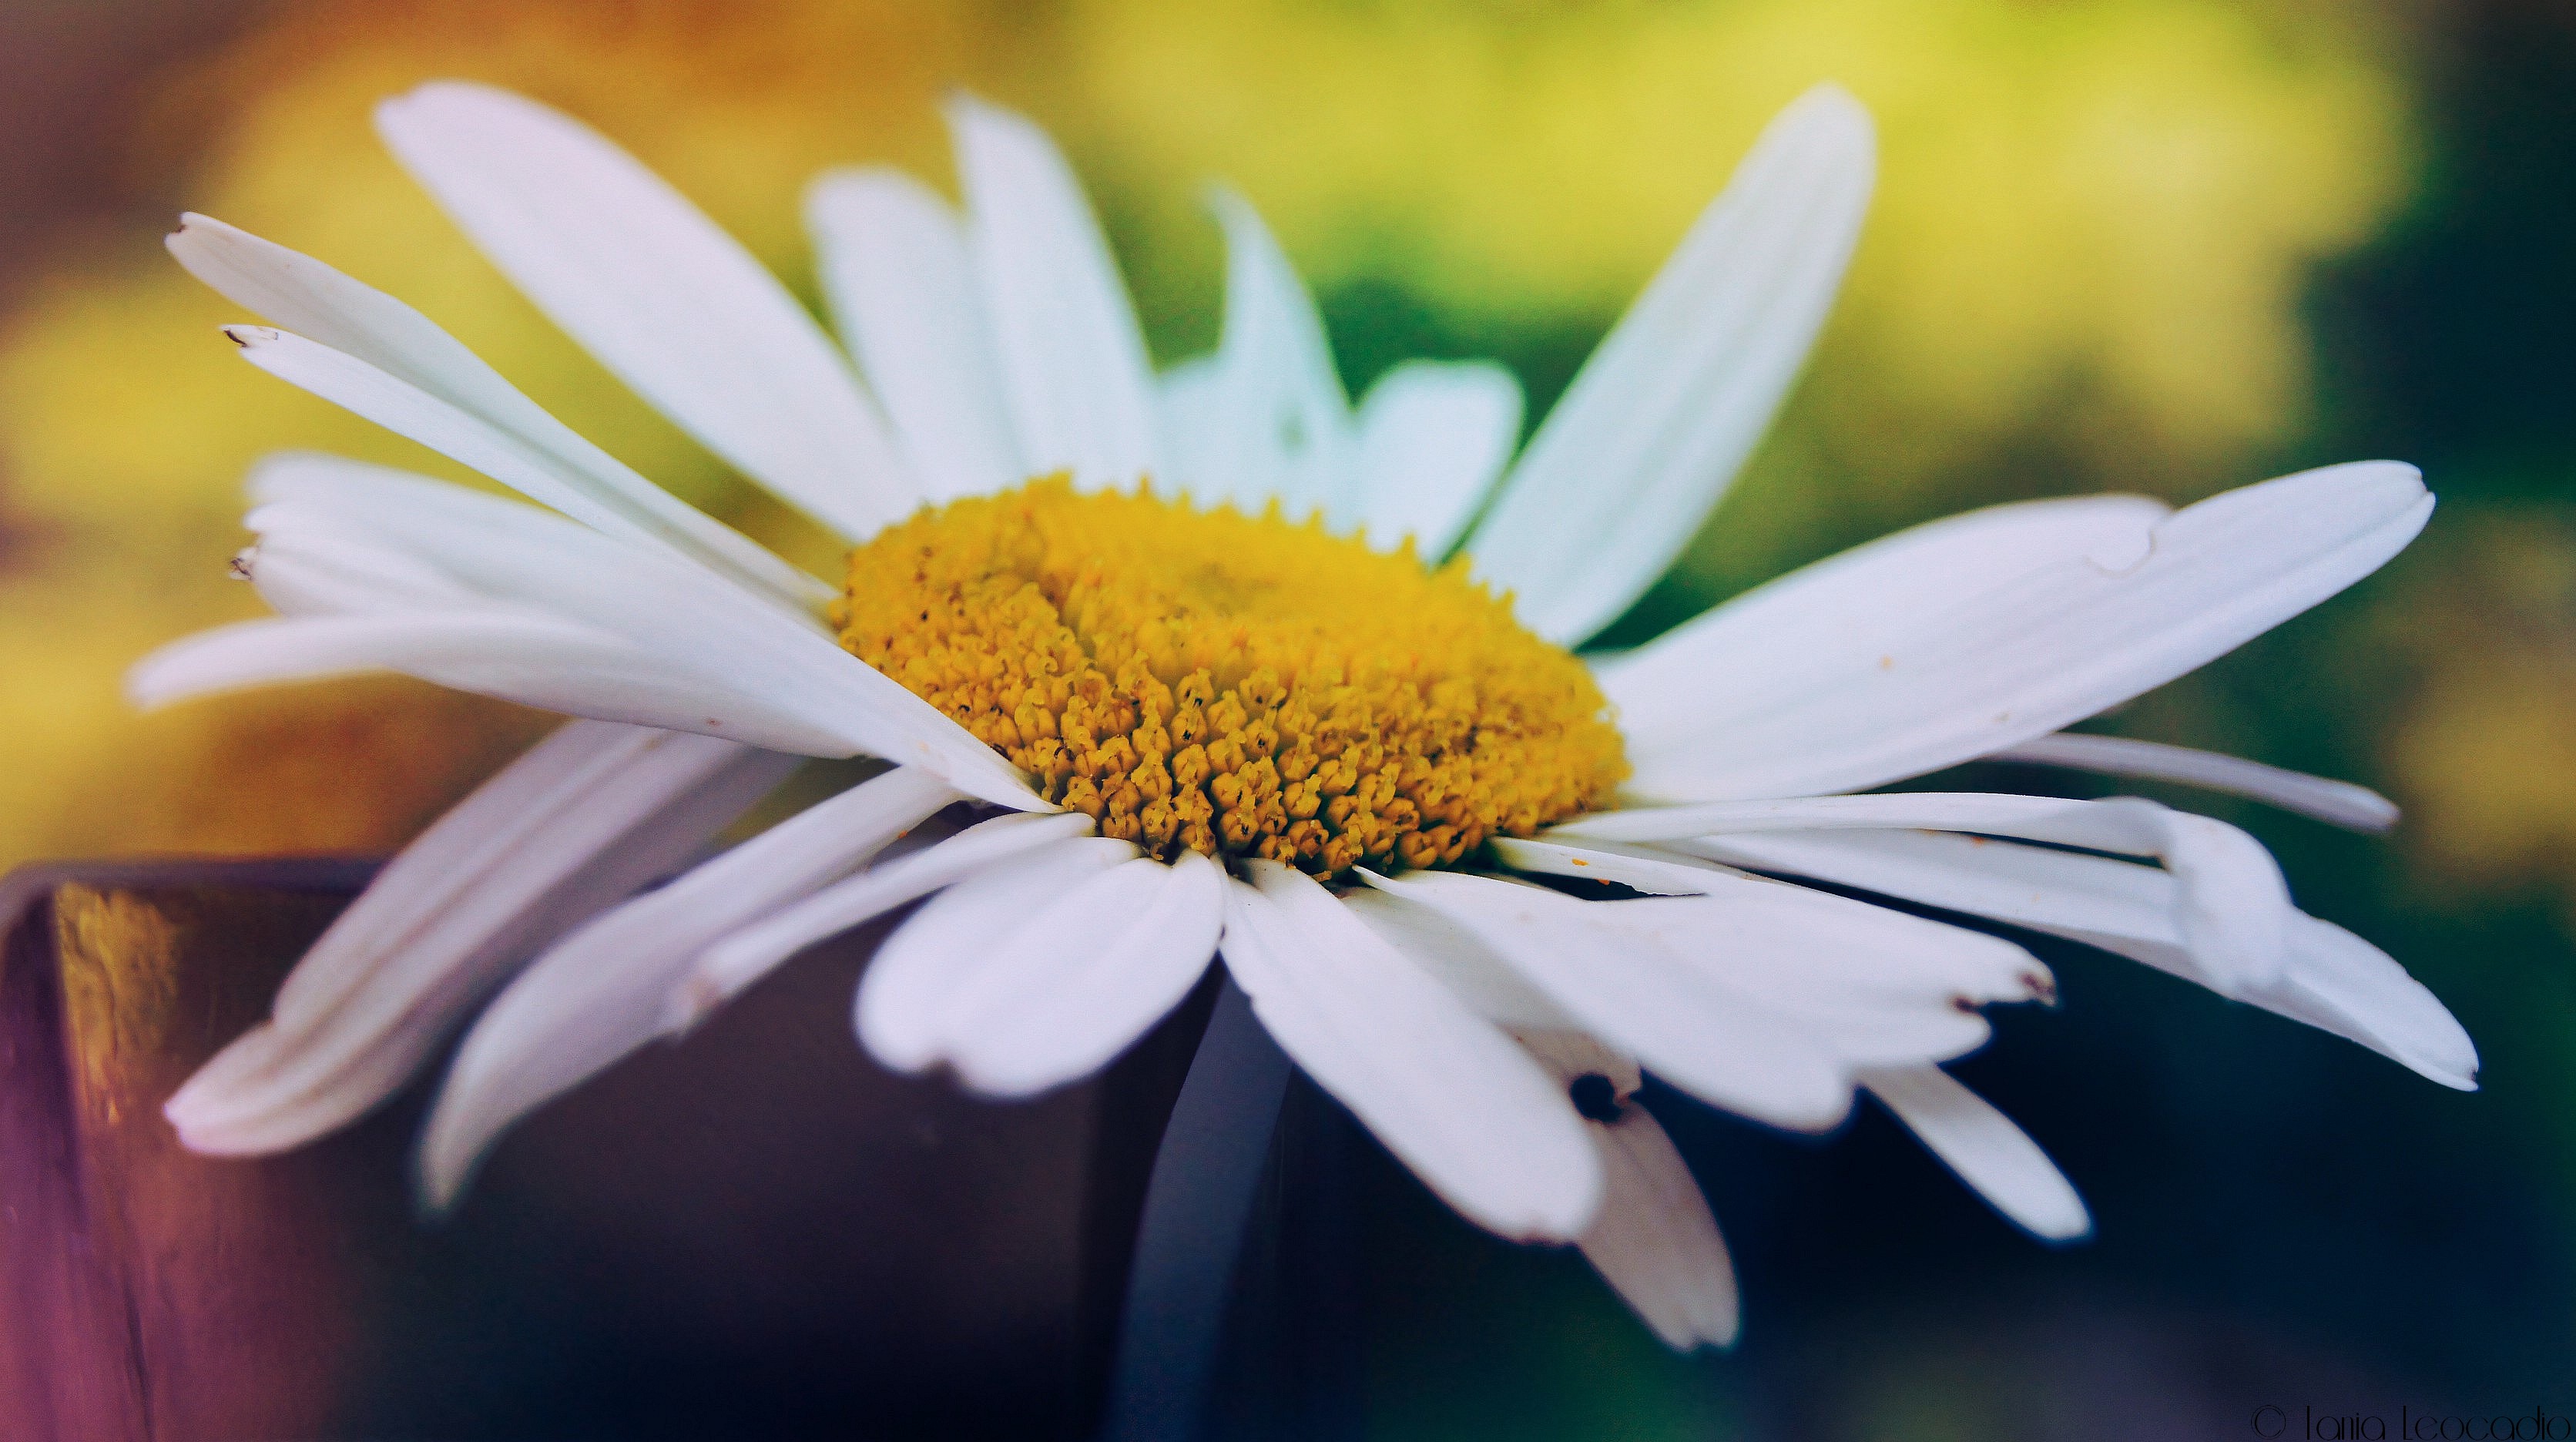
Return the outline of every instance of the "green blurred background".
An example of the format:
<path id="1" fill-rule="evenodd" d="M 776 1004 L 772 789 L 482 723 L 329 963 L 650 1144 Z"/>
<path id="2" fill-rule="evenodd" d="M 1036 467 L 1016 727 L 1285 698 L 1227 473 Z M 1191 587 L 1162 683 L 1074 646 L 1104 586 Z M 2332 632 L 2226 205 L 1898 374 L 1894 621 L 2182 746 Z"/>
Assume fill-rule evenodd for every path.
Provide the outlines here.
<path id="1" fill-rule="evenodd" d="M 1163 362 L 1213 344 L 1220 252 L 1195 196 L 1220 174 L 1254 198 L 1320 292 L 1352 390 L 1410 354 L 1500 356 L 1543 410 L 1773 111 L 1817 79 L 1842 80 L 1880 119 L 1883 179 L 1845 297 L 1785 418 L 1681 566 L 1613 636 L 1637 637 L 1784 569 L 1909 522 L 2000 499 L 2118 489 L 2182 500 L 2305 465 L 2382 455 L 2420 463 L 2443 503 L 2425 540 L 2357 591 L 2109 719 L 2109 728 L 2368 781 L 2408 810 L 2392 838 L 2366 839 L 2195 797 L 2273 844 L 2307 907 L 2382 942 L 2450 1003 L 2482 1046 L 2487 1090 L 2463 1098 L 2327 1039 L 2101 957 L 2051 950 L 2068 998 L 2060 1013 L 2013 1017 L 1964 1073 L 2024 1119 L 2095 1205 L 2099 1238 L 2063 1252 L 2024 1242 L 1872 1116 L 1820 1147 L 1656 1100 L 1704 1178 L 1746 1277 L 1747 1342 L 1729 1356 L 1665 1357 L 1569 1257 L 1513 1253 L 1456 1225 L 1392 1171 L 1369 1172 L 1370 1432 L 1384 1437 L 1888 1438 L 2249 1435 L 2248 1408 L 2576 1411 L 2576 271 L 2576 8 L 2546 0 L 1602 0 L 896 3 L 472 0 L 430 6 L 185 0 L 18 0 L 0 18 L 0 858 L 391 849 L 547 723 L 534 715 L 393 680 L 308 687 L 133 717 L 117 696 L 120 669 L 152 644 L 256 608 L 225 576 L 249 460 L 290 444 L 454 470 L 238 363 L 211 328 L 235 314 L 168 263 L 157 240 L 179 208 L 201 209 L 322 257 L 426 309 L 567 420 L 683 495 L 794 552 L 817 545 L 545 327 L 399 175 L 365 124 L 371 101 L 432 75 L 491 79 L 572 109 L 639 153 L 810 295 L 796 193 L 825 164 L 890 159 L 949 184 L 936 100 L 963 83 L 1044 119 L 1092 181 Z M 2067 785 L 2000 770 L 1966 784 Z"/>

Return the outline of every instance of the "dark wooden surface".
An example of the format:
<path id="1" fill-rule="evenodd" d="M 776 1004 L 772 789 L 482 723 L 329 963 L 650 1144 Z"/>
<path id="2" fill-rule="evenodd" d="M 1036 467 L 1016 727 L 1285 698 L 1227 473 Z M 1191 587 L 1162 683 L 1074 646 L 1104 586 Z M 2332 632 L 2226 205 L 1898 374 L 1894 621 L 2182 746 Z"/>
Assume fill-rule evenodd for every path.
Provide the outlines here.
<path id="1" fill-rule="evenodd" d="M 0 1268 L 0 1415 L 14 1439 L 1083 1436 L 1094 1425 L 1147 1170 L 1211 998 L 1202 991 L 1101 1080 L 1012 1107 L 975 1103 L 943 1081 L 894 1077 L 865 1060 L 848 1030 L 851 989 L 877 932 L 859 931 L 801 957 L 682 1043 L 653 1047 L 540 1113 L 503 1141 L 456 1216 L 428 1225 L 411 1213 L 408 1162 L 427 1092 L 418 1085 L 349 1131 L 277 1158 L 203 1159 L 177 1146 L 159 1106 L 204 1058 L 263 1015 L 279 979 L 367 874 L 353 862 L 77 867 L 18 875 L 0 895 Z"/>

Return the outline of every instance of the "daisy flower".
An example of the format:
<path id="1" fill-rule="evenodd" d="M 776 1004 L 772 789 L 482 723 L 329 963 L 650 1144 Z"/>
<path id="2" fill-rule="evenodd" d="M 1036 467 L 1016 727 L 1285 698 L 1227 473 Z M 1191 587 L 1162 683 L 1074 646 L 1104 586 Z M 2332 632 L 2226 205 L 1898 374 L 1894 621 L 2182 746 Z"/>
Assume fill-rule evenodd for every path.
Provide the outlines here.
<path id="1" fill-rule="evenodd" d="M 838 347 L 776 281 L 683 199 L 593 132 L 524 98 L 442 82 L 385 104 L 383 138 L 470 237 L 559 325 L 711 451 L 849 544 L 846 575 L 819 581 L 688 507 L 565 427 L 420 313 L 316 261 L 196 215 L 169 240 L 185 267 L 273 324 L 226 331 L 250 362 L 516 489 L 536 506 L 323 456 L 277 456 L 252 477 L 254 546 L 234 563 L 280 614 L 176 642 L 132 673 L 140 702 L 351 672 L 389 670 L 578 717 L 430 827 L 312 947 L 260 1025 L 211 1060 L 167 1106 L 188 1146 L 223 1155 L 282 1150 L 349 1122 L 397 1090 L 469 1018 L 422 1141 L 422 1187 L 442 1207 L 509 1124 L 649 1041 L 677 1034 L 813 942 L 918 902 L 876 953 L 854 1004 L 858 1039 L 886 1064 L 1021 1098 L 1099 1070 L 1221 963 L 1283 1050 L 1458 1212 L 1508 1238 L 1574 1243 L 1674 1347 L 1731 1340 L 1738 1301 L 1720 1234 L 1672 1143 L 1631 1097 L 1646 1070 L 1702 1101 L 1787 1129 L 1831 1129 L 1867 1091 L 2014 1222 L 2052 1239 L 2089 1228 L 2077 1194 L 2025 1134 L 1940 1069 L 1988 1038 L 1982 1006 L 2049 998 L 2048 972 L 2012 941 L 1850 898 L 1849 890 L 2092 943 L 2364 1043 L 2449 1086 L 2472 1087 L 2476 1053 L 2446 1010 L 2381 951 L 2294 908 L 2269 854 L 2234 827 L 2143 801 L 1866 790 L 1989 756 L 2198 783 L 2366 828 L 2393 816 L 2370 792 L 2223 757 L 2060 730 L 2201 665 L 2369 574 L 2417 534 L 2432 504 L 2411 467 L 2365 462 L 2277 479 L 2179 510 L 2121 495 L 2003 506 L 1920 527 L 1779 579 L 1625 655 L 1575 654 L 1670 565 L 1764 430 L 1830 306 L 1872 187 L 1874 142 L 1865 111 L 1828 86 L 1785 111 L 1518 455 L 1519 391 L 1492 365 L 1411 362 L 1349 402 L 1309 295 L 1247 203 L 1215 193 L 1230 252 L 1220 347 L 1157 378 L 1105 241 L 1067 165 L 1031 123 L 969 98 L 952 106 L 964 206 L 883 169 L 827 174 L 807 198 Z M 884 760 L 875 777 L 693 867 L 707 842 L 807 756 Z"/>

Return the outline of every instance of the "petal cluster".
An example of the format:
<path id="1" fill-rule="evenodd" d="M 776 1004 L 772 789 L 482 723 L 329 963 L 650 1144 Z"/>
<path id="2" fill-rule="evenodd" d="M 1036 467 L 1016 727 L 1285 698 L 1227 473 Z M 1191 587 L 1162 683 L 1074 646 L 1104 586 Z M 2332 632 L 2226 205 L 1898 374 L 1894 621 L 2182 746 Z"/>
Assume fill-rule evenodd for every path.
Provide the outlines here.
<path id="1" fill-rule="evenodd" d="M 485 87 L 440 83 L 385 105 L 378 122 L 402 162 L 546 313 L 702 443 L 854 547 L 846 598 L 716 523 L 571 432 L 419 312 L 318 262 L 197 216 L 170 239 L 180 263 L 271 323 L 228 331 L 250 362 L 516 489 L 533 506 L 319 456 L 276 457 L 255 474 L 246 573 L 278 615 L 180 641 L 136 667 L 139 700 L 386 669 L 579 716 L 427 831 L 313 947 L 274 1005 L 169 1103 L 189 1146 L 234 1154 L 290 1148 L 375 1106 L 465 1026 L 422 1147 L 428 1200 L 453 1205 L 481 1155 L 520 1117 L 652 1040 L 677 1035 L 811 943 L 916 903 L 861 979 L 852 1024 L 877 1058 L 1003 1098 L 1035 1094 L 1106 1065 L 1220 962 L 1285 1051 L 1461 1214 L 1507 1237 L 1573 1243 L 1671 1346 L 1731 1341 L 1739 1310 L 1725 1244 L 1681 1157 L 1636 1094 L 1650 1072 L 1684 1094 L 1784 1128 L 1824 1130 L 1872 1095 L 2017 1225 L 2054 1240 L 2089 1230 L 2086 1208 L 2035 1142 L 1940 1068 L 1989 1039 L 1986 1006 L 2052 999 L 2050 974 L 2013 941 L 1809 886 L 1813 882 L 2096 945 L 2361 1042 L 2448 1086 L 2475 1086 L 2476 1050 L 2436 999 L 2369 943 L 2298 910 L 2270 857 L 2243 831 L 2144 801 L 1867 791 L 1985 755 L 2210 785 L 2371 830 L 2394 811 L 2363 789 L 2223 757 L 2060 730 L 2198 666 L 2358 580 L 2404 548 L 2432 506 L 2412 468 L 2382 461 L 2302 473 L 2182 509 L 2119 496 L 2002 507 L 1918 528 L 1780 579 L 1621 657 L 1566 656 L 1640 596 L 1700 526 L 1794 379 L 1855 241 L 1876 161 L 1867 113 L 1829 86 L 1789 108 L 1515 458 L 1521 398 L 1509 375 L 1483 363 L 1406 363 L 1352 402 L 1311 299 L 1247 201 L 1212 197 L 1230 252 L 1220 346 L 1156 376 L 1109 250 L 1068 166 L 1028 121 L 967 98 L 952 107 L 965 206 L 884 169 L 827 175 L 807 200 L 837 340 L 691 204 L 577 121 Z M 807 755 L 885 760 L 881 774 L 689 870 L 684 863 Z M 1120 532 L 1034 525 L 1046 509 L 1208 529 L 1263 556 L 1122 545 Z"/>

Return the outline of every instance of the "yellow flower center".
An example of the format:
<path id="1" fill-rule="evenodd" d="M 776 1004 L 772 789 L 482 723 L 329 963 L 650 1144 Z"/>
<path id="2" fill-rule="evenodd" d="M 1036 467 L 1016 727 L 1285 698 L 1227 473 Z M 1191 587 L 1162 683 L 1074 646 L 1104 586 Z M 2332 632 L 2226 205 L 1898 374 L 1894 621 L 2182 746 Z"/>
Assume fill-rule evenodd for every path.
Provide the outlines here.
<path id="1" fill-rule="evenodd" d="M 1427 573 L 1409 550 L 1388 555 L 1306 525 L 1122 493 L 1078 494 L 1059 476 L 999 497 L 961 500 L 889 529 L 851 555 L 848 590 L 831 615 L 846 648 L 944 711 L 1019 766 L 1048 799 L 1096 817 L 1102 831 L 1167 859 L 1182 850 L 1278 860 L 1327 877 L 1357 865 L 1423 867 L 1456 863 L 1493 834 L 1521 835 L 1605 801 L 1629 769 L 1603 697 L 1580 661 L 1522 630 L 1504 602 L 1468 580 L 1463 563 Z"/>

